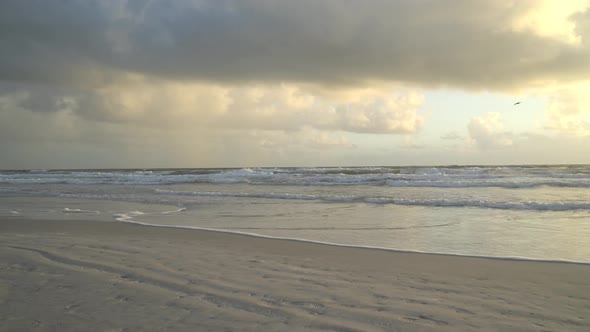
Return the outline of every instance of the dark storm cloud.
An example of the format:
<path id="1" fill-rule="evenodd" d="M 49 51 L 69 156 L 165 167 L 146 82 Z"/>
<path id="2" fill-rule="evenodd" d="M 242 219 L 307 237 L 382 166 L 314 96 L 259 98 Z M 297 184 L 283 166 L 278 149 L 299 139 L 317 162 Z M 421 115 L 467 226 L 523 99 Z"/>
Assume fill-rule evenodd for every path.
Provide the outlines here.
<path id="1" fill-rule="evenodd" d="M 466 88 L 505 89 L 537 79 L 575 80 L 590 76 L 590 46 L 589 11 L 572 16 L 582 44 L 575 45 L 553 38 L 542 37 L 527 30 L 516 31 L 510 28 L 511 21 L 539 2 L 522 0 L 508 5 L 496 0 L 457 0 L 379 1 L 326 0 L 274 1 L 257 0 L 175 1 L 79 1 L 5 0 L 0 3 L 0 80 L 26 81 L 97 86 L 108 82 L 119 72 L 136 72 L 165 78 L 225 82 L 256 81 L 301 81 L 325 84 L 352 84 L 370 80 L 392 80 L 431 86 L 444 85 Z"/>

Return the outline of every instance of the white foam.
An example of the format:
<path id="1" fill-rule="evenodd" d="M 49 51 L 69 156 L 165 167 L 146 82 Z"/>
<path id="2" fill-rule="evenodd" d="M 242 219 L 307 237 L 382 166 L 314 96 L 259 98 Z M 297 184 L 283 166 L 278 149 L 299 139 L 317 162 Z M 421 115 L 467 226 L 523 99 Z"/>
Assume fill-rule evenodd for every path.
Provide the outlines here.
<path id="1" fill-rule="evenodd" d="M 146 213 L 139 211 L 130 211 L 130 212 L 115 214 L 113 215 L 117 221 L 128 222 L 133 222 L 133 218 L 140 215 L 144 215 Z"/>
<path id="2" fill-rule="evenodd" d="M 185 207 L 181 207 L 175 210 L 165 211 L 159 213 L 161 214 L 172 214 L 184 211 L 187 209 Z"/>
<path id="3" fill-rule="evenodd" d="M 113 215 L 117 221 L 132 222 L 134 217 L 149 214 L 141 211 L 129 211 L 129 212 L 113 214 Z M 177 213 L 186 210 L 186 208 L 184 207 L 179 207 L 178 209 L 153 213 L 149 213 L 152 214 L 156 214 L 165 215 Z"/>
<path id="4" fill-rule="evenodd" d="M 483 200 L 451 200 L 447 199 L 429 200 L 405 199 L 377 198 L 366 198 L 364 202 L 376 204 L 391 204 L 402 205 L 423 206 L 446 207 L 468 207 L 485 208 L 509 210 L 525 210 L 548 211 L 590 210 L 590 203 L 558 202 L 546 203 L 548 202 L 503 202 Z"/>
<path id="5" fill-rule="evenodd" d="M 204 197 L 229 197 L 258 198 L 279 199 L 302 200 L 317 200 L 339 202 L 348 202 L 357 199 L 355 196 L 327 196 L 303 194 L 281 193 L 276 193 L 272 192 L 268 193 L 258 193 L 236 192 L 200 192 L 180 191 L 156 189 L 156 192 L 160 194 L 173 195 L 201 196 Z"/>
<path id="6" fill-rule="evenodd" d="M 496 181 L 484 179 L 472 179 L 470 180 L 454 179 L 448 181 L 434 180 L 423 180 L 417 179 L 415 180 L 386 180 L 385 182 L 387 186 L 396 187 L 433 187 L 446 188 L 493 187 L 507 188 L 512 189 L 542 187 L 540 186 L 557 187 L 586 188 L 590 188 L 590 181 L 582 181 L 578 180 L 572 181 L 552 181 L 542 180 L 532 181 L 525 179 L 517 179 L 510 181 Z"/>
<path id="7" fill-rule="evenodd" d="M 208 197 L 225 197 L 248 198 L 282 199 L 297 200 L 315 200 L 329 202 L 362 202 L 370 204 L 377 204 L 381 205 L 388 204 L 412 206 L 441 207 L 453 207 L 462 208 L 466 207 L 511 210 L 559 211 L 584 210 L 590 210 L 590 202 L 515 202 L 480 200 L 462 200 L 440 199 L 411 199 L 380 197 L 338 196 L 280 193 L 271 192 L 267 193 L 229 192 L 200 192 L 180 191 L 156 189 L 156 193 L 167 195 L 180 195 Z"/>
<path id="8" fill-rule="evenodd" d="M 54 171 L 0 172 L 0 184 L 61 184 L 84 185 L 98 184 L 117 185 L 156 185 L 190 183 L 231 184 L 236 183 L 278 185 L 327 186 L 340 185 L 384 185 L 400 187 L 488 187 L 521 188 L 543 186 L 590 188 L 590 170 L 587 166 L 571 167 L 548 167 L 541 167 L 372 167 L 285 168 L 258 168 L 195 170 L 142 170 L 98 171 L 92 170 L 82 171 Z"/>
<path id="9" fill-rule="evenodd" d="M 66 208 L 63 209 L 63 213 L 70 214 L 78 214 L 76 213 L 85 214 L 100 214 L 100 211 L 95 211 L 79 209 L 71 209 L 66 207 Z"/>

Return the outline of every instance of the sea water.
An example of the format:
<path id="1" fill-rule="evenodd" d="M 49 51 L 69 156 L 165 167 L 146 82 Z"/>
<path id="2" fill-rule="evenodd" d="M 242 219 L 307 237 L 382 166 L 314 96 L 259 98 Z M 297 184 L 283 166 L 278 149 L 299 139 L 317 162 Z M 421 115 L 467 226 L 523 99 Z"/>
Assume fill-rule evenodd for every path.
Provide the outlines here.
<path id="1" fill-rule="evenodd" d="M 561 165 L 557 166 L 488 166 L 271 168 L 209 169 L 58 170 L 0 171 L 0 218 L 87 219 L 206 229 L 344 245 L 475 256 L 524 258 L 542 260 L 560 260 L 590 263 L 590 165 Z"/>

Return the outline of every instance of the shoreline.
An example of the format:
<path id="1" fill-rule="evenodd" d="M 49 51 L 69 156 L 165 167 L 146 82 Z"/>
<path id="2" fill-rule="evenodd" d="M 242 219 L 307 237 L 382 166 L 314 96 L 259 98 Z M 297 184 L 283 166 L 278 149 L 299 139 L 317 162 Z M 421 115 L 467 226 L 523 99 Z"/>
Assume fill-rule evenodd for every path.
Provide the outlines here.
<path id="1" fill-rule="evenodd" d="M 336 330 L 341 331 L 472 331 L 487 330 L 520 331 L 554 330 L 585 331 L 590 329 L 590 266 L 583 264 L 495 259 L 337 246 L 299 241 L 264 238 L 241 234 L 142 225 L 120 222 L 35 220 L 0 217 L 0 324 L 10 330 L 167 330 L 308 331 Z"/>
<path id="2" fill-rule="evenodd" d="M 53 219 L 47 220 L 34 218 L 28 218 L 27 221 L 42 222 L 72 223 L 76 225 L 79 223 L 121 224 L 159 229 L 184 230 L 197 232 L 226 234 L 230 236 L 246 237 L 249 238 L 270 240 L 291 242 L 314 245 L 364 250 L 389 252 L 399 254 L 411 254 L 435 256 L 465 258 L 504 261 L 558 264 L 568 264 L 575 265 L 590 266 L 590 262 L 554 259 L 541 259 L 513 256 L 492 256 L 461 254 L 438 252 L 430 252 L 414 250 L 408 250 L 373 246 L 351 245 L 311 240 L 298 238 L 278 237 L 254 233 L 194 226 L 180 226 L 174 225 L 152 224 L 128 220 L 119 220 L 118 218 L 113 221 L 105 221 L 89 219 L 71 220 L 57 220 Z M 11 217 L 5 218 L 0 217 L 0 232 L 2 229 L 2 223 L 6 221 L 16 221 L 24 219 Z"/>
<path id="3" fill-rule="evenodd" d="M 170 225 L 152 224 L 128 220 L 121 220 L 117 219 L 118 222 L 150 227 L 180 229 L 184 229 L 196 231 L 221 233 L 239 235 L 257 238 L 299 242 L 321 245 L 349 248 L 354 248 L 372 250 L 388 251 L 398 253 L 420 254 L 431 255 L 455 257 L 478 258 L 485 259 L 515 261 L 549 263 L 565 264 L 586 265 L 590 266 L 590 261 L 586 262 L 570 260 L 550 259 L 539 259 L 526 257 L 512 256 L 496 256 L 474 255 L 454 253 L 434 252 L 390 248 L 373 246 L 353 245 L 319 241 L 298 238 L 282 237 L 278 237 L 254 233 L 220 229 L 192 226 L 182 226 Z"/>

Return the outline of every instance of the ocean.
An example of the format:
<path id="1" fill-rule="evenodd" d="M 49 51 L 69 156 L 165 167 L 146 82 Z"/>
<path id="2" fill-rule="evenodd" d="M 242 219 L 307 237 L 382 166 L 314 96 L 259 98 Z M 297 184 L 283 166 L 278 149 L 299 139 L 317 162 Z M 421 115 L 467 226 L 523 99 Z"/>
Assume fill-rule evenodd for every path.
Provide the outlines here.
<path id="1" fill-rule="evenodd" d="M 22 218 L 96 220 L 215 230 L 349 246 L 370 247 L 408 251 L 474 256 L 566 261 L 590 263 L 590 165 L 542 165 L 538 166 L 452 166 L 430 167 L 321 167 L 210 169 L 14 170 L 0 172 L 0 217 L 18 220 Z"/>

